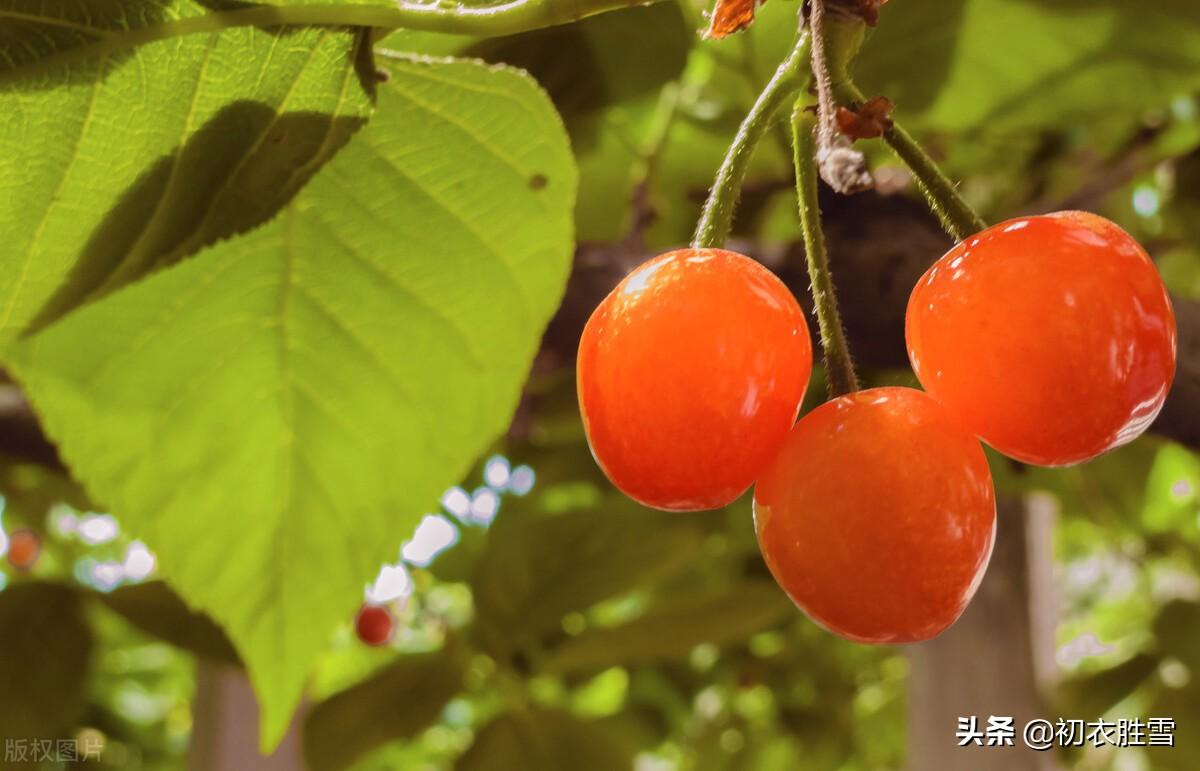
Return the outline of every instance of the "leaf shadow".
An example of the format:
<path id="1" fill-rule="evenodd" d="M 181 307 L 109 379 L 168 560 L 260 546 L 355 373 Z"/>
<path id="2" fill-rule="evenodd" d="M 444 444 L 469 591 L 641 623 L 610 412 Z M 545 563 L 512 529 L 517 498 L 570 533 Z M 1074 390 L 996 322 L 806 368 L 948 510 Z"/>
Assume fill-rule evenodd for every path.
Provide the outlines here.
<path id="1" fill-rule="evenodd" d="M 648 6 L 631 7 L 585 19 L 581 22 L 479 41 L 465 48 L 461 55 L 519 67 L 534 76 L 549 95 L 568 128 L 577 149 L 582 152 L 598 143 L 604 110 L 619 104 L 630 103 L 660 90 L 664 85 L 680 76 L 686 64 L 694 33 L 678 3 L 662 3 Z"/>
<path id="2" fill-rule="evenodd" d="M 215 242 L 261 226 L 287 205 L 310 178 L 365 122 L 365 118 L 301 111 L 280 114 L 265 104 L 244 100 L 227 105 L 179 147 L 155 161 L 134 182 L 93 231 L 61 287 L 42 305 L 25 334 L 34 334 L 80 306 L 95 301 L 151 273 L 181 261 Z"/>

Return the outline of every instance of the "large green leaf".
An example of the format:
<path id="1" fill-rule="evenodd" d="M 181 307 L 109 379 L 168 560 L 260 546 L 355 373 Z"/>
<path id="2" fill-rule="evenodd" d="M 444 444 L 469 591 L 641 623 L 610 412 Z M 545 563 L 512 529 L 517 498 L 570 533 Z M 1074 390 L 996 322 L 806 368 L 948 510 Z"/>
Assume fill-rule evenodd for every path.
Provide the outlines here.
<path id="1" fill-rule="evenodd" d="M 355 760 L 388 741 L 414 736 L 437 720 L 445 706 L 462 687 L 463 674 L 460 662 L 452 650 L 426 654 L 405 656 L 367 680 L 335 695 L 315 706 L 304 722 L 304 743 L 306 760 L 311 771 L 334 771 L 351 766 Z"/>
<path id="2" fill-rule="evenodd" d="M 0 743 L 15 753 L 22 747 L 29 751 L 31 741 L 65 739 L 82 709 L 91 645 L 91 633 L 78 595 L 66 586 L 46 583 L 23 583 L 0 592 Z M 6 754 L 6 762 L 19 756 Z"/>
<path id="3" fill-rule="evenodd" d="M 370 113 L 372 83 L 359 79 L 366 34 L 336 29 L 238 28 L 160 40 L 134 48 L 144 35 L 177 19 L 194 19 L 206 9 L 197 3 L 94 2 L 48 3 L 0 1 L 0 227 L 6 246 L 0 253 L 0 341 L 11 339 L 29 326 L 42 327 L 83 302 L 98 297 L 223 238 L 266 222 L 351 135 Z"/>
<path id="4" fill-rule="evenodd" d="M 1175 95 L 1200 88 L 1200 4 L 1189 0 L 906 0 L 885 7 L 880 25 L 867 42 L 855 67 L 860 84 L 871 93 L 884 93 L 894 99 L 904 115 L 917 118 L 928 128 L 959 130 L 990 124 L 1007 128 L 1056 125 L 1167 104 Z"/>
<path id="5" fill-rule="evenodd" d="M 548 671 L 557 672 L 603 668 L 619 664 L 639 663 L 660 659 L 685 657 L 695 646 L 706 643 L 722 645 L 745 640 L 754 634 L 769 628 L 796 612 L 794 605 L 772 581 L 746 582 L 719 593 L 692 593 L 665 600 L 634 621 L 616 627 L 593 629 L 561 645 L 545 666 Z"/>
<path id="6" fill-rule="evenodd" d="M 543 328 L 561 296 L 571 258 L 571 216 L 577 178 L 562 125 L 543 93 L 521 73 L 464 62 L 401 61 L 394 64 L 375 119 L 269 225 L 215 247 L 78 311 L 13 348 L 10 360 L 71 468 L 99 503 L 109 507 L 157 552 L 166 577 L 182 596 L 226 627 L 264 704 L 264 742 L 280 737 L 315 656 L 326 647 L 334 623 L 351 615 L 366 582 L 481 450 L 507 425 Z"/>
<path id="7" fill-rule="evenodd" d="M 597 723 L 583 721 L 563 711 L 537 708 L 522 712 L 501 715 L 479 731 L 471 748 L 460 758 L 455 767 L 459 771 L 562 771 L 567 768 L 576 771 L 621 771 L 632 768 L 632 753 Z"/>
<path id="8" fill-rule="evenodd" d="M 558 628 L 565 613 L 580 610 L 663 577 L 685 567 L 702 544 L 702 532 L 685 519 L 637 508 L 623 511 L 578 511 L 546 518 L 501 517 L 494 528 L 472 580 L 476 611 L 485 642 L 501 656 L 515 645 Z"/>

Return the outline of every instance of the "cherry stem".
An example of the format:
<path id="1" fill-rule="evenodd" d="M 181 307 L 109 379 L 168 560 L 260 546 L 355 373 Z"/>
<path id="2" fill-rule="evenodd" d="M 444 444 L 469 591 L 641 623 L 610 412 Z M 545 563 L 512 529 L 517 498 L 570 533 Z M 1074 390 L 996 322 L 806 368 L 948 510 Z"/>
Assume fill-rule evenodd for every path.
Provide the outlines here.
<path id="1" fill-rule="evenodd" d="M 795 47 L 778 68 L 743 121 L 718 171 L 709 196 L 703 208 L 692 243 L 693 248 L 723 248 L 732 227 L 733 218 L 747 170 L 754 151 L 782 105 L 800 89 L 803 83 L 802 74 L 807 74 L 807 64 L 810 58 L 811 36 L 803 31 L 798 37 Z"/>
<path id="2" fill-rule="evenodd" d="M 825 13 L 824 0 L 811 0 L 810 25 L 813 39 L 811 60 L 812 74 L 818 97 L 818 148 L 823 151 L 831 150 L 836 132 L 834 113 L 835 106 L 826 50 L 824 17 Z"/>
<path id="3" fill-rule="evenodd" d="M 917 141 L 899 123 L 895 123 L 882 134 L 884 140 L 913 173 L 922 194 L 948 234 L 960 242 L 986 228 L 988 224 L 963 198 L 955 185 Z M 841 101 L 862 103 L 865 97 L 852 81 L 845 80 L 837 84 L 837 90 Z"/>
<path id="4" fill-rule="evenodd" d="M 822 227 L 818 195 L 818 170 L 816 160 L 818 126 L 816 117 L 807 109 L 806 100 L 802 98 L 796 101 L 792 117 L 792 133 L 799 213 L 807 258 L 807 267 L 824 356 L 829 397 L 834 398 L 858 390 L 859 385 L 841 317 Z"/>

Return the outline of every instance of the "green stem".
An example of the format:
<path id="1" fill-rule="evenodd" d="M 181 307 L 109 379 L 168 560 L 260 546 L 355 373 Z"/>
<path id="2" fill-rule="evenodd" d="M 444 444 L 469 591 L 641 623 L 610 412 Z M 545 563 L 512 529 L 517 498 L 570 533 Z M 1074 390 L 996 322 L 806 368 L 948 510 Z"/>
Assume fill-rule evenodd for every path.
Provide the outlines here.
<path id="1" fill-rule="evenodd" d="M 712 189 L 703 209 L 692 244 L 696 248 L 719 248 L 723 246 L 731 230 L 733 217 L 747 169 L 754 150 L 780 108 L 802 85 L 801 75 L 810 57 L 811 37 L 806 33 L 801 33 L 793 50 L 781 64 L 742 123 L 726 156 L 718 170 Z"/>
<path id="2" fill-rule="evenodd" d="M 895 123 L 883 134 L 883 139 L 914 174 L 920 190 L 948 233 L 960 242 L 987 227 L 987 223 L 962 197 L 953 183 L 915 139 L 899 123 Z M 848 102 L 863 102 L 865 97 L 852 81 L 842 80 L 836 87 L 840 100 Z"/>
<path id="3" fill-rule="evenodd" d="M 962 241 L 987 227 L 987 223 L 960 195 L 955 185 L 914 138 L 900 124 L 893 124 L 883 135 L 884 140 L 904 162 L 914 174 L 920 190 L 948 233 L 957 240 Z"/>
<path id="4" fill-rule="evenodd" d="M 818 171 L 815 158 L 817 150 L 817 119 L 806 107 L 804 98 L 796 101 L 792 117 L 792 133 L 799 213 L 807 257 L 807 266 L 824 355 L 829 395 L 833 398 L 858 390 L 859 386 L 841 318 L 821 223 L 821 214 L 818 201 Z"/>

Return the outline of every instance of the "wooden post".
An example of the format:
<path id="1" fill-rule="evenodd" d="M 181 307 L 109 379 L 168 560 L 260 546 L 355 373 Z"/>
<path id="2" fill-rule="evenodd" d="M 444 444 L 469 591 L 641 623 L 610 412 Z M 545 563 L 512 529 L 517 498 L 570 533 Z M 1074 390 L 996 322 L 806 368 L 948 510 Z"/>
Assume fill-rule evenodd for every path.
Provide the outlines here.
<path id="1" fill-rule="evenodd" d="M 280 745 L 272 755 L 265 757 L 259 754 L 259 707 L 248 680 L 242 670 L 206 661 L 200 658 L 197 665 L 197 691 L 193 703 L 193 729 L 188 766 L 189 771 L 228 771 L 232 770 L 277 771 L 304 771 L 300 731 L 303 710 L 297 715 Z"/>
<path id="2" fill-rule="evenodd" d="M 972 604 L 956 625 L 934 641 L 912 646 L 906 652 L 910 664 L 908 717 L 909 771 L 1052 771 L 1057 768 L 1053 752 L 1034 752 L 1023 745 L 1020 732 L 1031 718 L 1055 718 L 1044 711 L 1041 695 L 1054 677 L 1054 601 L 1052 593 L 1050 540 L 1055 515 L 1052 503 L 1044 500 L 1021 501 L 1005 500 L 999 506 L 997 539 L 989 570 Z M 977 716 L 980 730 L 986 731 L 990 716 L 1014 717 L 1015 747 L 957 746 L 958 718 Z"/>

